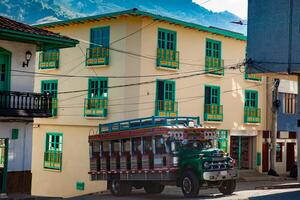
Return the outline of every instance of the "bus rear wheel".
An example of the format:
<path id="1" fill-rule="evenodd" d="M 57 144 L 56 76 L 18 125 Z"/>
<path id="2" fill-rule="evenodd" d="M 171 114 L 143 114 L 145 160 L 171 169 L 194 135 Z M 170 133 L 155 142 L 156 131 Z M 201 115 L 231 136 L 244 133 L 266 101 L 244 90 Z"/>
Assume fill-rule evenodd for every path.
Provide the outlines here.
<path id="1" fill-rule="evenodd" d="M 116 196 L 122 196 L 126 195 L 130 193 L 132 189 L 132 187 L 130 183 L 125 181 L 121 181 L 117 179 L 113 179 L 111 182 L 110 189 L 112 194 Z"/>
<path id="2" fill-rule="evenodd" d="M 144 187 L 145 192 L 149 194 L 158 194 L 163 192 L 165 186 L 158 183 L 155 183 L 152 182 L 145 184 Z"/>
<path id="3" fill-rule="evenodd" d="M 218 188 L 221 193 L 225 195 L 230 195 L 235 191 L 236 185 L 236 180 L 225 180 L 227 181 L 223 181 L 220 187 Z"/>

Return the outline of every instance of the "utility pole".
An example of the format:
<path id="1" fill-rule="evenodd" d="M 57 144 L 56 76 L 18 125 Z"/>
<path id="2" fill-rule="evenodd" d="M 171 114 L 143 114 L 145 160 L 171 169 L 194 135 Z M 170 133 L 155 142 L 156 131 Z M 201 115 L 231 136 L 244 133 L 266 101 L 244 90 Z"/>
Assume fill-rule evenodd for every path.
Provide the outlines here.
<path id="1" fill-rule="evenodd" d="M 276 149 L 277 128 L 277 119 L 278 109 L 280 105 L 280 101 L 278 99 L 278 89 L 280 82 L 280 80 L 278 79 L 274 79 L 274 82 L 272 96 L 272 125 L 271 138 L 271 142 L 270 161 L 270 168 L 268 172 L 268 175 L 277 176 L 279 176 L 277 172 L 276 171 L 275 165 Z"/>

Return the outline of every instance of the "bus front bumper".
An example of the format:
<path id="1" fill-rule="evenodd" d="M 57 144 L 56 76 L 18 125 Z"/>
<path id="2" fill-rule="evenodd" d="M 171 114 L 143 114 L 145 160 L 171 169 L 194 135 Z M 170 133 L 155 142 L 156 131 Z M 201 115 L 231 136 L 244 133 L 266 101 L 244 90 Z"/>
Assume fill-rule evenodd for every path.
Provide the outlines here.
<path id="1" fill-rule="evenodd" d="M 237 179 L 238 177 L 238 171 L 235 169 L 231 169 L 229 170 L 218 171 L 214 171 L 204 172 L 203 175 L 203 179 L 207 181 L 213 181 L 228 180 Z"/>

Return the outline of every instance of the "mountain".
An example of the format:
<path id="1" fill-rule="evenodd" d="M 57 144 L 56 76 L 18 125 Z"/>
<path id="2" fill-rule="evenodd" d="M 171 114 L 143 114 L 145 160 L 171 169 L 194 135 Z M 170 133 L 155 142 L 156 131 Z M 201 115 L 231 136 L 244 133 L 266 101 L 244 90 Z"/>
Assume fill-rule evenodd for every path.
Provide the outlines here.
<path id="1" fill-rule="evenodd" d="M 232 21 L 240 21 L 239 17 L 227 11 L 221 12 L 213 12 L 195 3 L 191 0 L 1 0 L 0 7 L 0 14 L 11 18 L 15 20 L 30 24 L 44 23 L 49 22 L 87 16 L 100 14 L 110 12 L 114 12 L 133 8 L 137 8 L 141 10 L 190 22 L 207 26 L 213 26 L 230 30 L 246 34 L 246 27 L 230 23 Z"/>

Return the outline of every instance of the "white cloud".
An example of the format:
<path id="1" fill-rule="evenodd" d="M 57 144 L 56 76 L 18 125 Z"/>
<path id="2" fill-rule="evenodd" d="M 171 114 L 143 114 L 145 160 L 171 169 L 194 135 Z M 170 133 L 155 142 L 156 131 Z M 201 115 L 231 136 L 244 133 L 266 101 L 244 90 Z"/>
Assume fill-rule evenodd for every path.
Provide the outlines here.
<path id="1" fill-rule="evenodd" d="M 247 19 L 247 10 L 248 0 L 211 0 L 207 2 L 206 1 L 208 0 L 193 0 L 193 2 L 197 3 L 206 8 L 213 11 L 218 12 L 225 11 L 225 10 L 229 11 L 242 18 L 243 19 Z"/>

